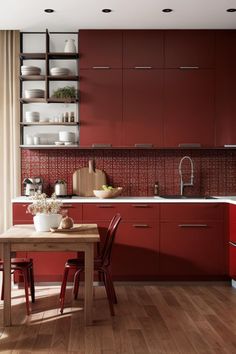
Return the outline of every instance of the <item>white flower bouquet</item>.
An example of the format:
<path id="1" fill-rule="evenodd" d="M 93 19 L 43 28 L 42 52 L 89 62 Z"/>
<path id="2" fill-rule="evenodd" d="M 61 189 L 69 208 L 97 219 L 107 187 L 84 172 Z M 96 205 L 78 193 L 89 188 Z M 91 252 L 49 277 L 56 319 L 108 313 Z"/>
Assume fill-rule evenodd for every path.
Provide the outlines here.
<path id="1" fill-rule="evenodd" d="M 52 198 L 47 198 L 47 195 L 44 193 L 35 193 L 31 198 L 34 202 L 28 206 L 27 211 L 27 212 L 33 214 L 31 215 L 44 214 L 60 214 L 62 203 L 56 199 L 56 196 L 54 192 L 51 197 Z"/>

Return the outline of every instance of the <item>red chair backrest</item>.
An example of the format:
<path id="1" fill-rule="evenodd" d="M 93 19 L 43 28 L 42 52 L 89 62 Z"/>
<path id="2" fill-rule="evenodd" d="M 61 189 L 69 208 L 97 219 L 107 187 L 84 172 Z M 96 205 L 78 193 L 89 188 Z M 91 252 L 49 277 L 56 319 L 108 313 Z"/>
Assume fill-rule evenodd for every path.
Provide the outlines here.
<path id="1" fill-rule="evenodd" d="M 121 220 L 121 216 L 118 212 L 112 219 L 110 223 L 108 228 L 104 245 L 100 256 L 102 260 L 102 264 L 106 266 L 108 266 L 110 263 L 112 249 L 116 233 L 118 226 Z"/>

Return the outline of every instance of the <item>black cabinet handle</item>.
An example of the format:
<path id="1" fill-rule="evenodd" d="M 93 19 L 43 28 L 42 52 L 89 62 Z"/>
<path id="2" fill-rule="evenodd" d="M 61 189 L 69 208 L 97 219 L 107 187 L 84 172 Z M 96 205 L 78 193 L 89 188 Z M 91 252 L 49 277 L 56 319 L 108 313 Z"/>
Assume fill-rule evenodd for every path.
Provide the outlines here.
<path id="1" fill-rule="evenodd" d="M 140 70 L 144 69 L 144 70 L 148 69 L 152 69 L 152 66 L 135 66 L 134 69 L 142 69 Z"/>
<path id="2" fill-rule="evenodd" d="M 97 148 L 103 148 L 112 147 L 112 144 L 92 144 L 92 147 Z"/>
<path id="3" fill-rule="evenodd" d="M 91 68 L 96 69 L 110 69 L 110 66 L 94 66 Z"/>
<path id="4" fill-rule="evenodd" d="M 150 206 L 147 204 L 133 204 L 132 206 L 136 208 L 147 208 Z"/>
<path id="5" fill-rule="evenodd" d="M 133 224 L 133 227 L 138 228 L 147 228 L 150 226 L 147 224 Z"/>
<path id="6" fill-rule="evenodd" d="M 199 69 L 199 66 L 180 66 L 179 69 L 185 70 L 189 70 L 194 69 L 192 70 L 196 69 Z"/>
<path id="7" fill-rule="evenodd" d="M 135 144 L 134 146 L 138 148 L 152 148 L 153 146 L 153 144 L 148 144 L 150 143 L 144 144 L 140 143 L 142 144 Z"/>
<path id="8" fill-rule="evenodd" d="M 113 206 L 108 204 L 104 204 L 106 205 L 97 205 L 98 208 L 113 208 Z"/>

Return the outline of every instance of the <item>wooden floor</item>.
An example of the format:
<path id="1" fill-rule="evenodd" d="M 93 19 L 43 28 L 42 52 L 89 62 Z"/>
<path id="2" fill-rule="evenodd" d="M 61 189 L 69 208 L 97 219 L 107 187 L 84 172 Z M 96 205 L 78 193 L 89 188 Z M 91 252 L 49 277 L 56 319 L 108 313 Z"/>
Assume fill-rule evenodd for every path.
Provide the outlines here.
<path id="1" fill-rule="evenodd" d="M 32 316 L 26 317 L 23 290 L 13 290 L 13 318 L 15 325 L 7 329 L 0 328 L 0 353 L 48 353 L 111 354 L 115 353 L 130 354 L 138 353 L 142 354 L 155 353 L 205 353 L 231 354 L 236 353 L 236 289 L 231 288 L 228 283 L 158 283 L 154 285 L 117 285 L 116 289 L 119 303 L 116 307 L 116 316 L 111 319 L 103 287 L 95 287 L 94 326 L 84 328 L 83 321 L 82 300 L 71 301 L 71 289 L 68 290 L 65 314 L 60 316 L 58 309 L 59 287 L 40 287 L 36 288 L 37 301 L 33 306 Z"/>

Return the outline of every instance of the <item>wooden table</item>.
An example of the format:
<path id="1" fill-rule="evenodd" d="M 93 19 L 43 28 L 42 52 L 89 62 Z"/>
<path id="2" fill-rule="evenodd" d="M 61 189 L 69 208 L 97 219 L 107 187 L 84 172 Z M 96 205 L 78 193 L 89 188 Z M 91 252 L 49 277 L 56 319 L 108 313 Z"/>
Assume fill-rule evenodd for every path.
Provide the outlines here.
<path id="1" fill-rule="evenodd" d="M 3 322 L 4 326 L 11 326 L 11 260 L 11 252 L 16 251 L 69 251 L 83 251 L 85 254 L 85 284 L 84 307 L 84 314 L 85 324 L 88 325 L 92 324 L 92 312 L 93 290 L 94 260 L 94 244 L 100 240 L 98 229 L 96 224 L 83 224 L 79 225 L 73 225 L 82 228 L 78 232 L 70 233 L 66 232 L 64 233 L 36 232 L 33 225 L 21 225 L 13 226 L 0 236 L 0 247 L 2 247 L 2 251 L 4 263 L 4 294 L 3 317 Z"/>

